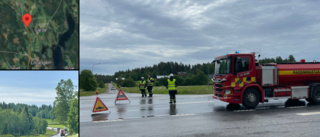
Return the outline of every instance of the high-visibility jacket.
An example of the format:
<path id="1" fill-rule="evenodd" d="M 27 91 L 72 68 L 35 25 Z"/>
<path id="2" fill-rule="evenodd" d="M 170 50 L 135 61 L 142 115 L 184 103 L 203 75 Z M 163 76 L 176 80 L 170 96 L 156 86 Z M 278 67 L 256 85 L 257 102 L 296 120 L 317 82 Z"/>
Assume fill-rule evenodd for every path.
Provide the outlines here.
<path id="1" fill-rule="evenodd" d="M 140 81 L 139 88 L 141 89 L 145 89 L 145 87 L 146 81 L 144 80 L 145 81 Z"/>
<path id="2" fill-rule="evenodd" d="M 176 79 L 173 79 L 172 81 L 169 79 L 167 80 L 168 84 L 168 90 L 176 90 L 176 86 L 175 81 L 176 83 Z"/>
<path id="3" fill-rule="evenodd" d="M 153 79 L 153 78 L 148 79 L 150 78 L 146 79 L 149 81 L 151 81 L 147 83 L 147 86 L 153 86 L 153 81 L 152 83 Z"/>

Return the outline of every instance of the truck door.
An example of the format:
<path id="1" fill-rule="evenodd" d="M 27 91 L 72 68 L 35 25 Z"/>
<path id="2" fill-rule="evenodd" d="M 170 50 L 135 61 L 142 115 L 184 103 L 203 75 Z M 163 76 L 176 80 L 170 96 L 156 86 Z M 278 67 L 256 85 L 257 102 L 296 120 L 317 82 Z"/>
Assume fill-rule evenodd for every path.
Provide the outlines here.
<path id="1" fill-rule="evenodd" d="M 252 71 L 252 67 L 253 68 L 251 64 L 253 63 L 251 57 L 249 56 L 237 56 L 239 57 L 235 57 L 235 68 L 234 70 L 235 78 L 234 82 L 236 83 L 231 83 L 232 86 L 235 86 L 235 88 L 241 88 L 247 84 L 248 83 L 250 83 L 255 82 L 256 78 L 251 76 L 255 76 L 254 75 Z"/>

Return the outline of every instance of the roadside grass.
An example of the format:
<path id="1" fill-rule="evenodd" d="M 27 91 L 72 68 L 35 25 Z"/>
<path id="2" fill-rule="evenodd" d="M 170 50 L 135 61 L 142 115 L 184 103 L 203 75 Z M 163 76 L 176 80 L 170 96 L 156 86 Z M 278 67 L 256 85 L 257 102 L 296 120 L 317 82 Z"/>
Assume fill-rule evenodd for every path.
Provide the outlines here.
<path id="1" fill-rule="evenodd" d="M 213 88 L 211 85 L 193 85 L 191 86 L 178 86 L 177 89 L 178 94 L 212 94 Z M 153 94 L 168 94 L 168 88 L 167 90 L 165 86 L 154 86 L 152 92 L 153 90 Z M 141 93 L 139 88 L 137 87 L 121 87 L 121 90 L 125 92 L 132 93 Z M 119 88 L 114 85 L 118 90 Z"/>
<path id="2" fill-rule="evenodd" d="M 96 91 L 86 91 L 82 89 L 80 89 L 80 96 L 86 96 L 95 95 L 96 93 Z M 104 93 L 108 87 L 108 83 L 106 83 L 105 86 L 105 88 L 102 88 L 98 87 L 97 89 L 99 92 L 99 94 Z"/>
<path id="3" fill-rule="evenodd" d="M 49 130 L 47 129 L 45 134 L 34 135 L 24 136 L 20 136 L 23 137 L 50 137 L 56 134 L 56 132 L 51 130 Z M 13 137 L 15 136 L 10 136 L 4 135 L 6 136 L 1 135 L 1 137 Z"/>
<path id="4" fill-rule="evenodd" d="M 45 119 L 48 123 L 48 127 L 58 128 L 63 129 L 63 128 L 68 126 L 61 124 L 54 120 L 53 121 L 50 119 Z"/>
<path id="5" fill-rule="evenodd" d="M 68 137 L 79 137 L 79 135 L 77 134 L 73 134 L 75 135 L 68 135 Z"/>

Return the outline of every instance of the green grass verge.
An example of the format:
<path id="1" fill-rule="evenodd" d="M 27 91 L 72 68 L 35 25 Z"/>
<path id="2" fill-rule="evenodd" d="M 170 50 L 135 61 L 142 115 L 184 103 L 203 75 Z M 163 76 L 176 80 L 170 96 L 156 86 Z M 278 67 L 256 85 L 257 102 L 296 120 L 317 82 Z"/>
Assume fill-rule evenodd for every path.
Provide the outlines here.
<path id="1" fill-rule="evenodd" d="M 68 135 L 68 137 L 79 137 L 79 135 L 77 134 L 73 134 L 75 135 Z"/>
<path id="2" fill-rule="evenodd" d="M 212 86 L 208 85 L 196 85 L 194 86 L 178 86 L 177 88 L 178 94 L 212 94 Z M 153 90 L 153 94 L 168 94 L 168 88 L 167 90 L 165 86 L 154 86 L 152 92 Z M 141 93 L 138 87 L 121 87 L 121 90 L 125 92 L 134 93 Z"/>
<path id="3" fill-rule="evenodd" d="M 35 135 L 23 136 L 20 137 L 51 137 L 51 136 L 56 134 L 56 132 L 51 130 L 46 130 L 46 134 Z M 15 136 L 10 136 L 4 135 L 6 136 L 0 135 L 0 137 L 13 137 Z"/>
<path id="4" fill-rule="evenodd" d="M 85 91 L 82 89 L 80 89 L 80 96 L 86 96 L 95 95 L 96 93 L 96 91 Z M 102 88 L 98 87 L 97 89 L 99 92 L 99 94 L 106 92 L 106 89 L 108 89 L 108 83 L 106 83 L 105 86 L 105 88 Z"/>
<path id="5" fill-rule="evenodd" d="M 64 127 L 68 127 L 67 126 L 59 123 L 55 120 L 52 121 L 51 119 L 45 119 L 48 123 L 48 127 L 58 128 L 63 129 Z"/>

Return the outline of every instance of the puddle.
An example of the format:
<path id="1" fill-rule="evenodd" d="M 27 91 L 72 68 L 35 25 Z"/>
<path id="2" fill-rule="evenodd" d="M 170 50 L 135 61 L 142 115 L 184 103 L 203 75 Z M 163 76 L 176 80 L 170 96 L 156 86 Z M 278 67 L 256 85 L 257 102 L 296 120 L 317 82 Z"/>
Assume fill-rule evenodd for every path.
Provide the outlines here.
<path id="1" fill-rule="evenodd" d="M 108 117 L 111 112 L 107 113 L 99 113 L 93 114 L 91 115 L 92 121 L 101 121 L 108 120 Z"/>

